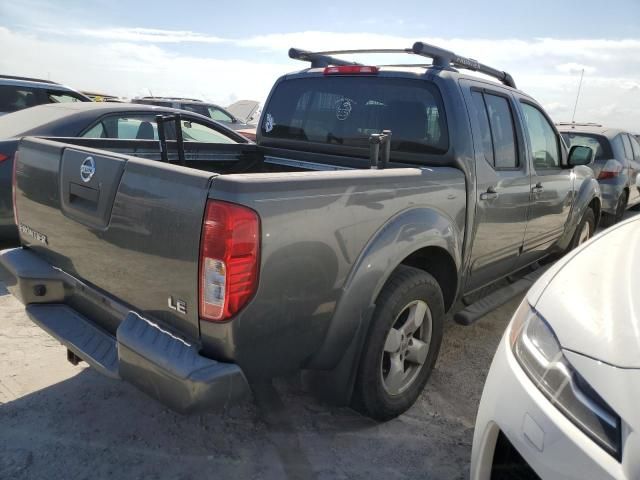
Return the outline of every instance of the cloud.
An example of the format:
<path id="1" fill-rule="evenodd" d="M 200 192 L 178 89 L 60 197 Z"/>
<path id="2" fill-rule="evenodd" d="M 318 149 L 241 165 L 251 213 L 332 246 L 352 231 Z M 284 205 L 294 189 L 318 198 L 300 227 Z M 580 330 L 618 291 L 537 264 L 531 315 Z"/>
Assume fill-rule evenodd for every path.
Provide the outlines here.
<path id="1" fill-rule="evenodd" d="M 76 29 L 51 31 L 60 34 L 69 34 L 99 39 L 129 42 L 170 43 L 222 43 L 230 41 L 224 38 L 188 31 L 142 28 L 102 28 L 100 29 Z"/>
<path id="2" fill-rule="evenodd" d="M 388 48 L 410 47 L 417 38 L 374 33 L 343 33 L 316 31 L 251 35 L 241 38 L 223 38 L 186 30 L 108 27 L 91 29 L 87 28 L 51 31 L 33 30 L 29 33 L 0 27 L 0 72 L 52 78 L 80 89 L 97 90 L 124 96 L 147 94 L 199 97 L 226 103 L 238 98 L 265 99 L 274 81 L 282 74 L 305 67 L 303 63 L 287 59 L 287 49 L 293 46 L 311 50 L 325 50 L 379 47 Z M 556 121 L 571 120 L 581 69 L 586 69 L 575 120 L 600 122 L 640 132 L 640 39 L 607 40 L 603 39 L 493 39 L 423 38 L 423 40 L 511 73 L 519 87 L 545 105 Z M 425 61 L 403 55 L 345 56 L 375 63 Z M 204 55 L 185 54 L 189 44 L 212 44 Z M 230 47 L 236 59 L 228 59 Z M 224 44 L 225 51 L 218 50 Z"/>
<path id="3" fill-rule="evenodd" d="M 80 90 L 90 90 L 128 97 L 150 94 L 195 97 L 218 102 L 225 105 L 238 98 L 265 99 L 273 83 L 280 75 L 292 70 L 291 65 L 265 62 L 259 63 L 249 60 L 233 60 L 177 54 L 155 44 L 124 42 L 104 42 L 88 43 L 59 38 L 53 41 L 41 39 L 38 35 L 15 32 L 0 26 L 0 45 L 4 54 L 0 57 L 0 71 L 18 75 L 49 78 Z"/>

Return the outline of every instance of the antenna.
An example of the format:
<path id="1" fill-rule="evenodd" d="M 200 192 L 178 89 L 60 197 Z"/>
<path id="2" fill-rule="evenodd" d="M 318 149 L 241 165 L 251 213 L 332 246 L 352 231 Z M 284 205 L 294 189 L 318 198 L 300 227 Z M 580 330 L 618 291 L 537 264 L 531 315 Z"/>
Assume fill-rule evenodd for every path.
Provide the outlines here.
<path id="1" fill-rule="evenodd" d="M 575 103 L 572 118 L 572 123 L 576 122 L 575 121 L 575 116 L 578 102 L 581 91 L 581 88 L 583 80 L 584 72 L 584 67 L 582 70 L 579 84 Z"/>

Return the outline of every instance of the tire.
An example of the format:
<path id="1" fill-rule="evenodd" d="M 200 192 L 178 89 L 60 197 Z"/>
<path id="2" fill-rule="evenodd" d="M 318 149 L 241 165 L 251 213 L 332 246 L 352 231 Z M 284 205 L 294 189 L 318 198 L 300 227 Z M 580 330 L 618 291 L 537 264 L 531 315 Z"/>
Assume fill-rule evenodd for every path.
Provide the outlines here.
<path id="1" fill-rule="evenodd" d="M 616 210 L 615 214 L 602 213 L 602 226 L 606 228 L 611 226 L 621 221 L 623 217 L 626 210 L 628 199 L 628 192 L 624 191 L 620 196 L 616 205 Z"/>
<path id="2" fill-rule="evenodd" d="M 389 420 L 401 414 L 411 407 L 421 393 L 431 374 L 441 345 L 445 312 L 442 292 L 436 280 L 430 274 L 418 269 L 401 265 L 392 274 L 377 299 L 372 321 L 362 353 L 354 391 L 353 407 L 365 415 L 381 421 Z M 411 319 L 418 318 L 424 310 L 420 327 L 412 333 Z M 400 378 L 409 383 L 401 386 Z"/>
<path id="3" fill-rule="evenodd" d="M 595 215 L 592 209 L 588 208 L 585 212 L 575 232 L 570 244 L 568 251 L 572 250 L 586 241 L 592 237 L 594 233 L 595 229 Z M 585 225 L 588 229 L 585 239 Z"/>

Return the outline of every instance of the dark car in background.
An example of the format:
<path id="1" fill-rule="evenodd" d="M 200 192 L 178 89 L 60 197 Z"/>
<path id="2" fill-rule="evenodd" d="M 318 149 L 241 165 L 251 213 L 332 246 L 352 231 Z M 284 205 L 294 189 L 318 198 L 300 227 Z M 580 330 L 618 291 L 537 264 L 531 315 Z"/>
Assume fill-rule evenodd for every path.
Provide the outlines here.
<path id="1" fill-rule="evenodd" d="M 128 140 L 146 140 L 153 144 L 153 151 L 158 151 L 157 143 L 153 142 L 159 140 L 156 116 L 179 113 L 181 117 L 182 135 L 185 142 L 230 143 L 247 143 L 247 139 L 223 125 L 197 114 L 166 108 L 147 105 L 101 102 L 73 103 L 42 105 L 0 117 L 0 241 L 10 241 L 17 240 L 17 230 L 14 220 L 11 188 L 13 160 L 21 136 L 74 137 Z M 176 140 L 174 124 L 166 124 L 166 140 Z"/>
<path id="2" fill-rule="evenodd" d="M 640 205 L 640 191 L 637 186 L 637 178 L 640 171 L 640 142 L 634 135 L 624 131 L 610 128 L 597 124 L 584 124 L 570 123 L 558 125 L 558 129 L 569 147 L 576 145 L 587 146 L 594 150 L 594 159 L 591 166 L 601 187 L 602 199 L 603 225 L 610 225 L 621 220 L 627 208 Z"/>
<path id="3" fill-rule="evenodd" d="M 0 115 L 43 104 L 54 103 L 85 102 L 91 102 L 90 98 L 76 91 L 52 81 L 22 77 L 4 75 L 0 75 Z"/>

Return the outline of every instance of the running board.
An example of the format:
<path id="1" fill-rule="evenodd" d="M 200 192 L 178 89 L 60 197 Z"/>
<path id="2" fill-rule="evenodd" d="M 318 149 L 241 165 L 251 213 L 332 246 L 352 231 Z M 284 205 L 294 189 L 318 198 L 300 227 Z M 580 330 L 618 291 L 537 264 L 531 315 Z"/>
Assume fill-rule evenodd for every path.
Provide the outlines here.
<path id="1" fill-rule="evenodd" d="M 459 324 L 467 326 L 470 325 L 497 308 L 505 304 L 518 295 L 528 290 L 538 278 L 540 278 L 548 269 L 551 265 L 540 268 L 522 277 L 518 280 L 500 289 L 493 292 L 468 306 L 454 315 L 454 321 Z"/>

